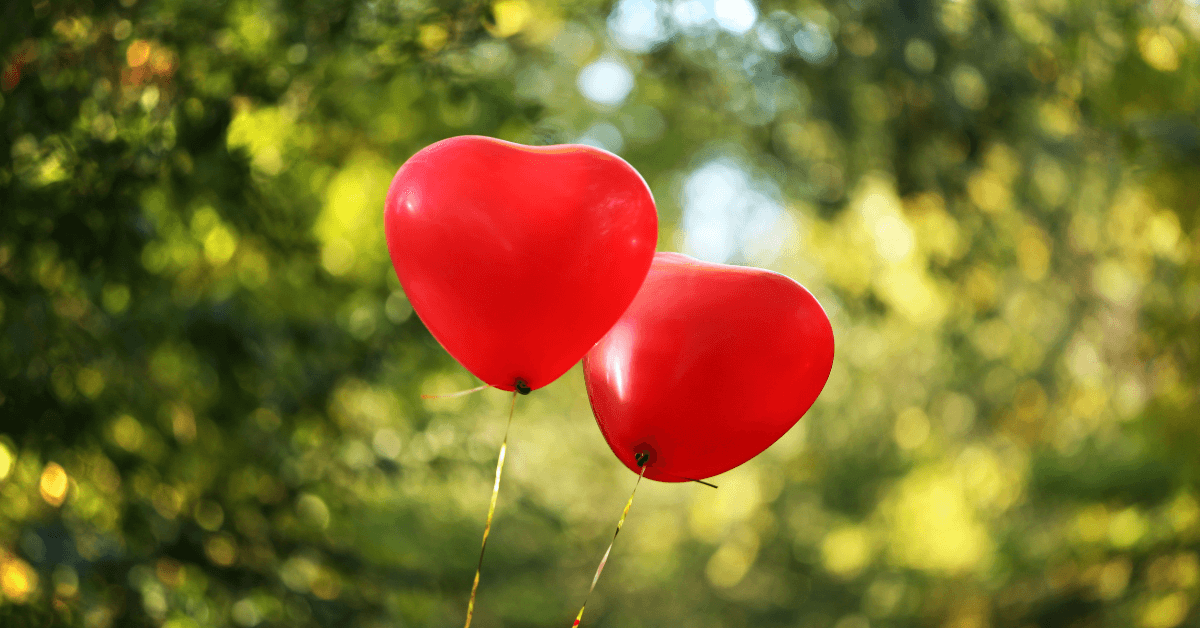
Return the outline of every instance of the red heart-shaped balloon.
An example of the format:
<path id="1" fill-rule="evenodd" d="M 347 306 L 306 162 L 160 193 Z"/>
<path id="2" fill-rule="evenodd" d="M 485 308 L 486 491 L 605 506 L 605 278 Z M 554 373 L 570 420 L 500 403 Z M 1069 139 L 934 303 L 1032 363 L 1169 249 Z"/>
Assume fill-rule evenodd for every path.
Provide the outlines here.
<path id="1" fill-rule="evenodd" d="M 513 390 L 519 379 L 532 390 L 552 382 L 574 365 L 613 324 L 633 300 L 650 266 L 657 241 L 657 213 L 649 188 L 634 168 L 617 156 L 583 145 L 532 147 L 480 136 L 462 136 L 439 141 L 418 152 L 399 169 L 388 190 L 384 219 L 389 251 L 398 277 L 414 310 L 441 345 L 467 369 L 496 389 Z"/>
<path id="2" fill-rule="evenodd" d="M 742 464 L 774 443 L 804 415 L 826 384 L 832 365 L 835 346 L 831 324 L 821 305 L 803 286 L 786 276 L 766 270 L 702 262 L 681 254 L 658 252 L 638 296 L 618 322 L 583 360 L 586 386 L 598 425 L 614 454 L 635 473 L 640 470 L 634 457 L 643 452 L 650 455 L 644 477 L 669 482 L 709 478 Z"/>

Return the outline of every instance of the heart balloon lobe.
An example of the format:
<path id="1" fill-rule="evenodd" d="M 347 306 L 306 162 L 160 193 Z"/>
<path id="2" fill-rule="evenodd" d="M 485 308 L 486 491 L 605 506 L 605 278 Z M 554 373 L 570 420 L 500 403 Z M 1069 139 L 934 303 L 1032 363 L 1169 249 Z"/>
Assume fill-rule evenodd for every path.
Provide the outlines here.
<path id="1" fill-rule="evenodd" d="M 649 268 L 657 239 L 657 215 L 651 194 L 641 175 L 619 157 L 591 147 L 574 145 L 530 147 L 485 137 L 463 136 L 440 141 L 418 152 L 399 169 L 389 189 L 384 215 L 389 252 L 402 287 L 418 316 L 447 351 L 486 384 L 512 391 L 518 378 L 534 390 L 548 384 L 569 369 L 609 329 L 633 299 Z"/>
<path id="2" fill-rule="evenodd" d="M 644 450 L 651 455 L 645 477 L 663 481 L 703 479 L 737 467 L 770 446 L 801 418 L 819 395 L 831 371 L 834 349 L 833 329 L 822 307 L 804 287 L 783 275 L 760 269 L 705 263 L 680 254 L 658 253 L 639 294 L 624 315 L 583 360 L 587 391 L 600 429 L 616 456 L 632 470 L 639 471 L 634 455 Z"/>

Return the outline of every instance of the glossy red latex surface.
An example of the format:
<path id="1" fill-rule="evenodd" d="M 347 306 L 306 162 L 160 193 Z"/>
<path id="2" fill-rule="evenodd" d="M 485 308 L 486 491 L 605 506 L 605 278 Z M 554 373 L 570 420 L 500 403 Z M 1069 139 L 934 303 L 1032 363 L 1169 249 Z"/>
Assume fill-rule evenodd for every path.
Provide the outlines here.
<path id="1" fill-rule="evenodd" d="M 775 442 L 802 417 L 819 395 L 830 373 L 834 352 L 833 330 L 823 308 L 805 288 L 788 277 L 766 270 L 707 263 L 676 253 L 658 253 L 640 293 L 618 322 L 584 359 L 585 384 L 599 427 L 615 455 L 634 472 L 639 472 L 634 456 L 645 449 L 651 455 L 645 477 L 667 482 L 709 478 L 742 464 Z"/>
<path id="2" fill-rule="evenodd" d="M 519 377 L 533 390 L 550 383 L 574 365 L 613 324 L 632 301 L 646 275 L 657 242 L 657 214 L 650 191 L 639 173 L 617 156 L 583 145 L 531 147 L 485 137 L 461 136 L 431 144 L 408 160 L 395 175 L 387 196 L 384 218 L 388 247 L 397 275 L 415 311 L 442 346 L 466 368 L 491 386 L 510 391 Z"/>

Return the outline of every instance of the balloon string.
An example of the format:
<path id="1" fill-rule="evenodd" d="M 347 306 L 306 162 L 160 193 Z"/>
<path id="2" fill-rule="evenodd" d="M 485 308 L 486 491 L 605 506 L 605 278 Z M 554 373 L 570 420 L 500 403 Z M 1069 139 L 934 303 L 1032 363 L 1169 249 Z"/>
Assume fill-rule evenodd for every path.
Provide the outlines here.
<path id="1" fill-rule="evenodd" d="M 436 399 L 455 398 L 481 391 L 489 387 L 489 385 L 485 384 L 475 388 L 442 395 L 427 395 L 423 394 L 419 397 L 423 399 Z"/>
<path id="2" fill-rule="evenodd" d="M 482 540 L 481 549 L 469 600 L 466 618 L 465 628 L 470 628 L 477 590 L 480 580 L 480 574 L 487 542 L 495 511 L 506 452 L 507 441 L 518 391 L 514 391 L 504 435 L 498 458 L 494 485 Z"/>
<path id="3" fill-rule="evenodd" d="M 701 480 L 679 475 L 671 474 L 660 470 L 656 472 L 662 474 L 667 475 L 684 480 L 701 484 L 715 489 L 719 488 L 717 485 Z"/>
<path id="4" fill-rule="evenodd" d="M 633 490 L 619 520 L 611 542 L 605 552 L 596 572 L 583 605 L 580 610 L 571 628 L 576 628 L 580 625 L 586 606 L 610 555 L 611 550 L 620 531 L 625 521 L 633 502 L 634 496 L 646 469 L 649 465 L 645 464 L 642 468 Z"/>

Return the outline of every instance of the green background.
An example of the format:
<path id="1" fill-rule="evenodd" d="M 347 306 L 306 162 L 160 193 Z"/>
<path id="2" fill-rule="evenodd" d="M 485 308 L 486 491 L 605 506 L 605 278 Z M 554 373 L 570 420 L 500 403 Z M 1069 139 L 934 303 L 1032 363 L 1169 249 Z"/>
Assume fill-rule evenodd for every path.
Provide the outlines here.
<path id="1" fill-rule="evenodd" d="M 39 626 L 459 626 L 463 619 L 509 396 L 493 390 L 449 401 L 420 399 L 477 385 L 430 337 L 399 289 L 382 241 L 382 201 L 394 170 L 422 146 L 453 135 L 483 134 L 535 145 L 589 140 L 619 151 L 650 183 L 661 215 L 659 250 L 718 251 L 720 259 L 779 270 L 805 284 L 829 310 L 839 348 L 828 386 L 806 418 L 761 456 L 704 486 L 644 483 L 583 624 L 601 627 L 1170 627 L 1200 623 L 1200 399 L 1200 108 L 1200 8 L 1194 0 L 903 0 L 674 2 L 344 0 L 257 1 L 11 0 L 0 14 L 0 626 Z M 474 626 L 569 626 L 635 478 L 608 451 L 592 418 L 578 368 L 519 403 Z M 580 93 L 606 67 L 610 94 L 607 105 Z"/>

